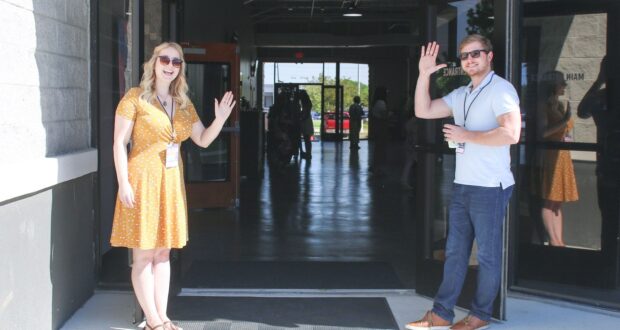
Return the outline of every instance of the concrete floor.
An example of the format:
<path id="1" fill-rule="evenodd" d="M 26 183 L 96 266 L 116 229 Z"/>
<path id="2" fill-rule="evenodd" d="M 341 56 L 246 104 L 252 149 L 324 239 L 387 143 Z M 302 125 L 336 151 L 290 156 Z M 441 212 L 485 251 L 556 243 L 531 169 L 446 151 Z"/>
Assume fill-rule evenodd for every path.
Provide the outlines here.
<path id="1" fill-rule="evenodd" d="M 508 298 L 507 305 L 508 321 L 503 322 L 493 321 L 492 329 L 565 330 L 590 329 L 618 329 L 620 325 L 620 313 L 611 312 L 573 304 L 554 301 L 549 301 L 526 296 L 513 296 Z M 65 330 L 82 330 L 86 329 L 101 330 L 114 329 L 118 330 L 127 329 L 137 329 L 138 327 L 132 324 L 131 313 L 133 302 L 131 293 L 106 291 L 97 293 L 60 329 Z M 386 297 L 397 324 L 403 329 L 405 324 L 417 318 L 430 308 L 432 302 L 429 298 L 422 297 L 410 291 L 392 292 L 323 292 L 319 293 L 305 292 L 291 292 L 275 291 L 271 292 L 241 291 L 213 291 L 200 294 L 220 296 L 294 297 Z M 457 318 L 462 318 L 466 314 L 461 310 L 456 310 Z M 264 329 L 268 325 L 262 324 L 256 324 L 256 329 Z"/>

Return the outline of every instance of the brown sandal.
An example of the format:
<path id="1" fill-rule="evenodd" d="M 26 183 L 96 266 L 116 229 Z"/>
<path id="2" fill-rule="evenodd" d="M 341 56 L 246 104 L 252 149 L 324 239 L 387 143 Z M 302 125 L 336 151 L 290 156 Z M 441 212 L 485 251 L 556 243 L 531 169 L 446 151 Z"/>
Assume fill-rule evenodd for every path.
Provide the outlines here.
<path id="1" fill-rule="evenodd" d="M 147 323 L 145 323 L 145 330 L 154 330 L 160 328 L 164 328 L 164 325 L 165 323 L 160 324 L 153 327 L 152 327 Z"/>
<path id="2" fill-rule="evenodd" d="M 165 321 L 163 324 L 167 330 L 169 328 L 171 330 L 184 330 L 173 323 L 173 322 L 169 320 L 170 321 Z"/>

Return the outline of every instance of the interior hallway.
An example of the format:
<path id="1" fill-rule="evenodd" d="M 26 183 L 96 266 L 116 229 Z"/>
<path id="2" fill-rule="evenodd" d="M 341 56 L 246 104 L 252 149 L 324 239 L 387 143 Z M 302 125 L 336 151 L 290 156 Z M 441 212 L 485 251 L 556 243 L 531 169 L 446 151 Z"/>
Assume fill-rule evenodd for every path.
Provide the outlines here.
<path id="1" fill-rule="evenodd" d="M 400 289 L 413 288 L 414 262 L 413 222 L 414 202 L 413 190 L 402 190 L 399 180 L 402 163 L 400 145 L 396 142 L 391 148 L 388 174 L 378 178 L 368 172 L 368 144 L 364 141 L 359 152 L 350 152 L 348 141 L 313 143 L 313 157 L 311 161 L 299 160 L 282 169 L 275 170 L 266 165 L 262 178 L 242 180 L 240 206 L 236 209 L 193 210 L 190 214 L 190 241 L 182 253 L 183 287 L 241 288 L 356 289 Z M 247 271 L 253 271 L 249 277 Z"/>

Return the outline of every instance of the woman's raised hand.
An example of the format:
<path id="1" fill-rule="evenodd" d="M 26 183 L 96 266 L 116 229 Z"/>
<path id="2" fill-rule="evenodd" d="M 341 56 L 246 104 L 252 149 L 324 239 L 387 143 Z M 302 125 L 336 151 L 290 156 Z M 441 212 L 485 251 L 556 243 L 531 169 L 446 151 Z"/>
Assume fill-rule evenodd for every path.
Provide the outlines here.
<path id="1" fill-rule="evenodd" d="M 436 41 L 431 43 L 428 43 L 426 47 L 422 45 L 421 51 L 421 55 L 419 65 L 419 71 L 421 75 L 430 75 L 439 70 L 447 66 L 446 64 L 441 64 L 437 65 L 436 61 L 439 50 L 439 45 Z"/>
<path id="2" fill-rule="evenodd" d="M 236 103 L 233 93 L 229 91 L 225 93 L 220 102 L 216 98 L 214 101 L 214 105 L 215 115 L 217 119 L 226 120 L 230 114 Z"/>

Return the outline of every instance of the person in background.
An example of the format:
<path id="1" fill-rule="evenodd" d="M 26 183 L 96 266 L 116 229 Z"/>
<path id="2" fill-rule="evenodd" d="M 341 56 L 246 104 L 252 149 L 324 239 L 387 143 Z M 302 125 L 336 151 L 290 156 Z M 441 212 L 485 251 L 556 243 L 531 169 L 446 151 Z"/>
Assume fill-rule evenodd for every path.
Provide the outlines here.
<path id="1" fill-rule="evenodd" d="M 418 121 L 414 114 L 410 110 L 409 114 L 410 117 L 407 121 L 405 125 L 405 132 L 406 138 L 405 149 L 406 147 L 405 156 L 406 154 L 405 163 L 401 177 L 401 186 L 406 189 L 413 189 L 413 186 L 411 184 L 412 179 L 411 177 L 411 173 L 417 163 L 417 159 L 416 146 L 418 143 L 417 135 L 418 133 Z"/>
<path id="2" fill-rule="evenodd" d="M 301 130 L 305 151 L 302 151 L 302 143 L 300 139 L 299 143 L 300 157 L 311 161 L 312 155 L 312 137 L 314 134 L 314 127 L 312 118 L 311 114 L 313 105 L 307 92 L 307 91 L 302 89 L 298 91 L 298 98 L 301 104 L 301 113 L 300 117 L 301 123 Z"/>
<path id="3" fill-rule="evenodd" d="M 359 149 L 359 136 L 361 128 L 362 118 L 364 114 L 363 108 L 360 104 L 361 100 L 359 96 L 355 96 L 353 99 L 353 104 L 349 108 L 349 120 L 350 126 L 349 135 L 350 145 L 350 149 L 355 150 Z"/>
<path id="4" fill-rule="evenodd" d="M 571 154 L 569 150 L 547 149 L 542 152 L 542 176 L 541 196 L 543 200 L 542 215 L 543 223 L 549 237 L 549 244 L 553 246 L 564 247 L 563 234 L 563 217 L 561 207 L 562 203 L 577 201 L 579 197 Z M 542 140 L 553 142 L 571 142 L 570 132 L 575 123 L 571 116 L 570 105 L 561 101 L 560 96 L 565 94 L 566 84 L 563 73 L 556 71 L 544 73 L 541 85 L 541 92 L 542 98 L 539 105 L 539 122 L 542 128 Z"/>
<path id="5" fill-rule="evenodd" d="M 387 150 L 389 138 L 388 119 L 387 96 L 387 89 L 384 87 L 376 87 L 374 94 L 374 101 L 370 111 L 370 115 L 372 120 L 373 142 L 372 164 L 370 170 L 375 176 L 380 176 L 386 173 L 385 165 L 387 160 Z"/>

